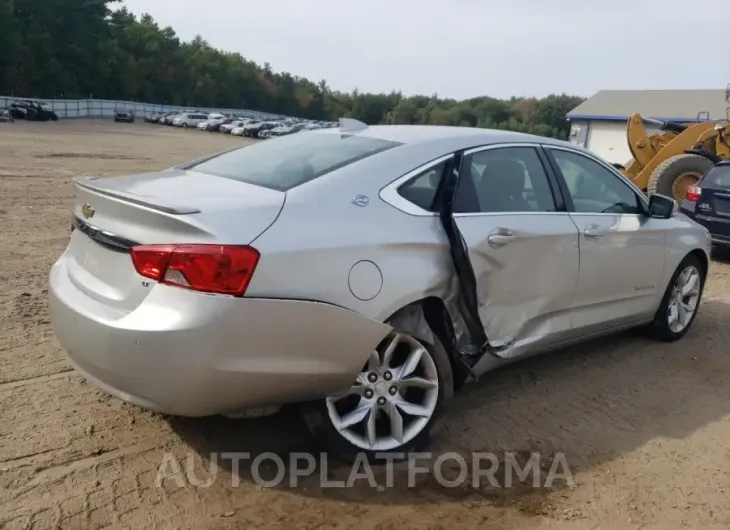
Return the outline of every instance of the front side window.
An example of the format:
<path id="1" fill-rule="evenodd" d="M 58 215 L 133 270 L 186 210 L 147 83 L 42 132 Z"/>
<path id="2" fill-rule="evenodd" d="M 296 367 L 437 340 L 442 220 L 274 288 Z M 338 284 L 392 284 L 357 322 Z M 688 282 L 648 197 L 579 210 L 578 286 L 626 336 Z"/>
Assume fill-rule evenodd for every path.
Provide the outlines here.
<path id="1" fill-rule="evenodd" d="M 644 209 L 638 195 L 618 176 L 594 160 L 577 152 L 554 149 L 549 149 L 565 181 L 576 212 L 587 213 L 642 214 Z"/>
<path id="2" fill-rule="evenodd" d="M 556 207 L 547 174 L 534 147 L 524 146 L 485 149 L 468 155 L 463 158 L 459 182 L 454 205 L 454 213 L 543 212 L 556 212 Z"/>
<path id="3" fill-rule="evenodd" d="M 224 153 L 187 168 L 194 171 L 232 179 L 281 191 L 285 191 L 358 161 L 395 147 L 402 145 L 397 142 L 357 135 L 335 134 L 298 134 L 278 138 L 265 142 L 257 143 Z"/>

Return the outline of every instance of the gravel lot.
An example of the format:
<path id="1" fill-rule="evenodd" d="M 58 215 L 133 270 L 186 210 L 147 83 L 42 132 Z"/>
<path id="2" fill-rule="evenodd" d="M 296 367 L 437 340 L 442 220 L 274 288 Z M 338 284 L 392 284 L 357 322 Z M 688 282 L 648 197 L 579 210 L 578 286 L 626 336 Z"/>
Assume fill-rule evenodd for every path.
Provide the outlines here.
<path id="1" fill-rule="evenodd" d="M 571 487 L 558 480 L 551 488 L 531 488 L 527 485 L 444 488 L 428 477 L 409 489 L 399 470 L 393 487 L 374 488 L 359 480 L 352 489 L 322 487 L 316 475 L 300 480 L 298 486 L 260 487 L 244 464 L 237 475 L 225 461 L 209 488 L 167 480 L 159 487 L 154 483 L 166 454 L 176 456 L 184 472 L 188 455 L 199 480 L 210 476 L 210 452 L 272 452 L 285 457 L 295 451 L 317 451 L 292 411 L 257 420 L 189 420 L 160 417 L 103 395 L 72 372 L 51 332 L 46 303 L 47 272 L 68 241 L 72 203 L 71 177 L 78 174 L 114 175 L 161 168 L 241 143 L 242 139 L 151 125 L 69 120 L 55 123 L 0 124 L 0 459 L 0 528 L 181 528 L 199 529 L 260 528 L 384 529 L 478 527 L 499 529 L 730 528 L 730 354 L 729 261 L 714 260 L 704 302 L 693 329 L 683 341 L 671 345 L 657 344 L 630 333 L 525 362 L 491 375 L 458 396 L 444 431 L 434 442 L 434 451 L 516 453 L 520 459 L 538 450 L 549 467 L 549 456 L 563 452 L 576 483 Z M 269 465 L 260 473 L 270 479 L 277 470 Z M 350 472 L 331 465 L 334 477 Z"/>

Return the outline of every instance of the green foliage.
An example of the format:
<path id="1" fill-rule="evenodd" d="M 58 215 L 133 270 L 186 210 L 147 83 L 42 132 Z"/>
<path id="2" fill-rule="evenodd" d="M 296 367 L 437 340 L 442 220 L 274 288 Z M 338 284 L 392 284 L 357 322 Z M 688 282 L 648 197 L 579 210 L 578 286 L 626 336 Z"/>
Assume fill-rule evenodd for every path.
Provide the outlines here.
<path id="1" fill-rule="evenodd" d="M 187 106 L 251 109 L 306 118 L 334 120 L 343 116 L 353 117 L 370 124 L 425 124 L 484 127 L 519 131 L 566 139 L 568 130 L 565 114 L 583 100 L 577 96 L 553 95 L 543 98 L 513 98 L 509 100 L 481 97 L 460 101 L 424 95 L 406 97 L 397 91 L 389 94 L 345 93 L 331 90 L 325 81 L 314 82 L 285 72 L 276 74 L 268 63 L 261 66 L 237 54 L 214 49 L 200 35 L 189 42 L 181 42 L 172 28 L 159 26 L 148 14 L 137 18 L 124 7 L 115 9 L 116 0 L 0 0 L 0 93 L 28 97 L 105 98 Z"/>

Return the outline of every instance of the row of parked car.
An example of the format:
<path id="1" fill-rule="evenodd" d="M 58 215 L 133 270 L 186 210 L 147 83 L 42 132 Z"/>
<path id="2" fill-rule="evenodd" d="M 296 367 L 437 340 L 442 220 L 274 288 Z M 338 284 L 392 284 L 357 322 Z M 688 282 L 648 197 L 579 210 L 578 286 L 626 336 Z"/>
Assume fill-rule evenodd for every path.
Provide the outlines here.
<path id="1" fill-rule="evenodd" d="M 0 121 L 28 120 L 29 121 L 58 121 L 58 116 L 47 103 L 40 103 L 35 101 L 19 100 L 10 103 L 7 109 L 0 110 Z"/>
<path id="2" fill-rule="evenodd" d="M 200 131 L 213 132 L 263 139 L 291 134 L 304 130 L 309 130 L 333 127 L 338 127 L 337 123 L 317 121 L 312 121 L 294 118 L 268 119 L 262 119 L 245 116 L 230 115 L 221 113 L 184 112 L 182 113 L 154 114 L 145 118 L 145 122 L 185 128 L 195 128 Z"/>

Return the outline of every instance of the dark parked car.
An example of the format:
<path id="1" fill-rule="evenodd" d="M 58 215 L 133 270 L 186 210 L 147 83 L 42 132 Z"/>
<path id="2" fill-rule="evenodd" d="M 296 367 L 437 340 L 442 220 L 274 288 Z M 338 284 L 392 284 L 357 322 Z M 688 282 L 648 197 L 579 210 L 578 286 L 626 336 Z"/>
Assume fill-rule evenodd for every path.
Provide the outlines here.
<path id="1" fill-rule="evenodd" d="M 58 120 L 58 117 L 48 104 L 28 101 L 14 101 L 9 106 L 10 115 L 15 119 L 21 119 L 31 121 L 54 121 Z"/>
<path id="2" fill-rule="evenodd" d="M 116 109 L 114 116 L 114 122 L 123 122 L 134 123 L 134 114 L 132 110 L 126 109 Z"/>
<path id="3" fill-rule="evenodd" d="M 257 138 L 260 132 L 267 130 L 273 129 L 280 124 L 276 122 L 266 122 L 250 123 L 244 127 L 244 136 L 255 138 Z"/>
<path id="4" fill-rule="evenodd" d="M 681 205 L 681 211 L 706 228 L 710 231 L 713 245 L 730 247 L 730 159 L 718 163 L 703 176 L 696 185 L 688 188 L 687 197 Z"/>

